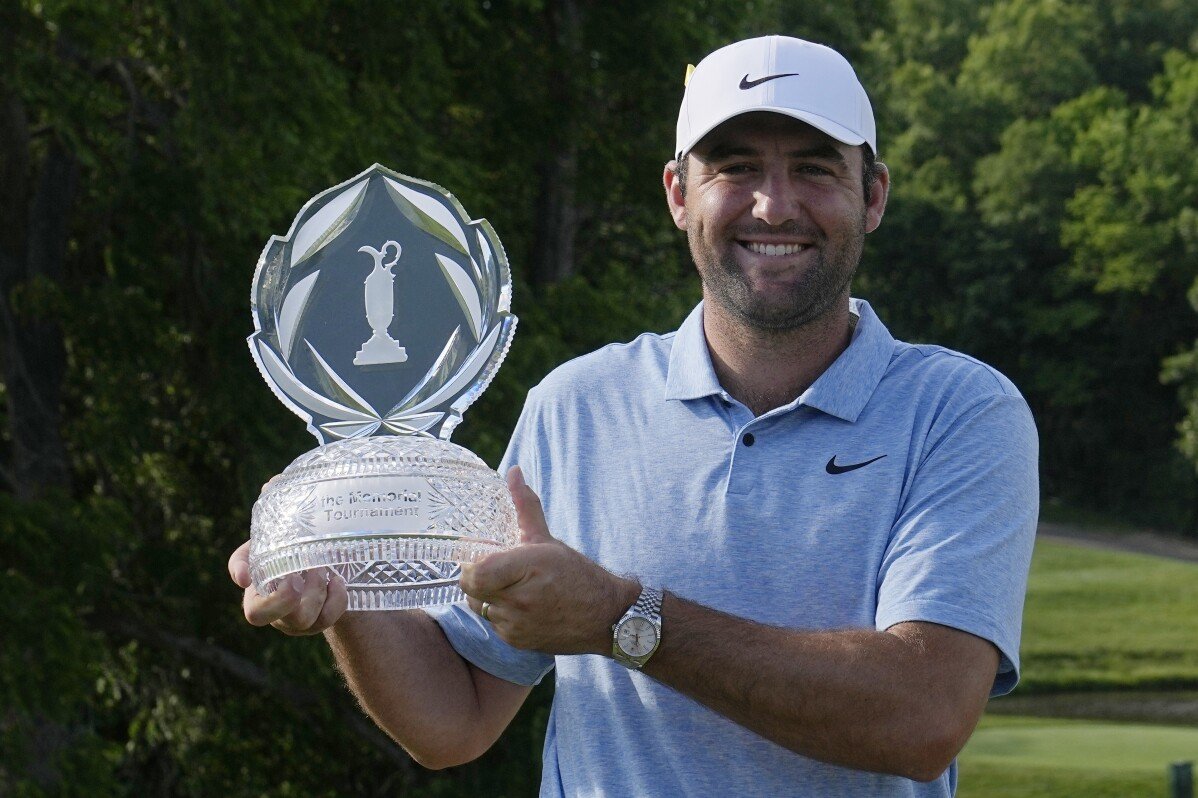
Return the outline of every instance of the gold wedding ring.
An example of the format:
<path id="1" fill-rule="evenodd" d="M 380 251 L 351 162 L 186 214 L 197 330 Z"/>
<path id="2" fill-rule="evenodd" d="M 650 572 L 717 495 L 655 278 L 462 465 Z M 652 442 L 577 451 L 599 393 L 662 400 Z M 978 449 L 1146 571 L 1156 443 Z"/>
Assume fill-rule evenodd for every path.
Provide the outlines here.
<path id="1" fill-rule="evenodd" d="M 480 610 L 480 614 L 483 619 L 489 621 L 489 610 L 491 606 L 490 602 L 484 601 L 481 606 Z"/>

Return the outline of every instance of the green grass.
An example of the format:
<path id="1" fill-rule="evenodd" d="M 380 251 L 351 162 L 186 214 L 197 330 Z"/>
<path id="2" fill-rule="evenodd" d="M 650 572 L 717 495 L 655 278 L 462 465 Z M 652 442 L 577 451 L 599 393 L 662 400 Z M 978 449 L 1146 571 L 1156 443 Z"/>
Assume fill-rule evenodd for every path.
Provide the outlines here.
<path id="1" fill-rule="evenodd" d="M 1192 727 L 1085 721 L 1045 718 L 988 716 L 982 723 L 967 747 L 967 757 L 973 764 L 1014 765 L 1032 767 L 1072 769 L 1089 771 L 1140 772 L 1164 777 L 1168 763 L 1198 758 L 1198 730 Z"/>
<path id="2" fill-rule="evenodd" d="M 959 797 L 964 798 L 1001 798 L 1019 796 L 1062 798 L 1100 796 L 1165 796 L 1169 763 L 1198 760 L 1198 729 L 1179 727 L 1035 718 L 986 716 L 959 759 Z"/>
<path id="3" fill-rule="evenodd" d="M 1070 544 L 1041 540 L 1036 545 L 1024 618 L 1022 654 L 1023 672 L 1021 692 L 1102 689 L 1198 688 L 1198 565 L 1144 555 L 1093 550 Z"/>
<path id="4" fill-rule="evenodd" d="M 1013 770 L 1010 766 L 987 763 L 974 763 L 963 759 L 960 765 L 957 798 L 1141 798 L 1164 798 L 1167 794 L 1167 782 L 1164 772 L 1156 776 L 1137 772 L 1127 773 L 1090 772 L 1065 769 L 1022 767 Z"/>
<path id="5" fill-rule="evenodd" d="M 1198 565 L 1142 555 L 1102 551 L 1041 539 L 1036 545 L 1025 612 L 1022 649 L 1023 679 L 1018 694 L 1097 690 L 1128 691 L 1198 686 Z M 959 758 L 959 797 L 964 798 L 1132 798 L 1167 795 L 1167 767 L 1173 761 L 1198 761 L 1198 729 L 1187 727 L 1003 716 L 988 714 Z"/>

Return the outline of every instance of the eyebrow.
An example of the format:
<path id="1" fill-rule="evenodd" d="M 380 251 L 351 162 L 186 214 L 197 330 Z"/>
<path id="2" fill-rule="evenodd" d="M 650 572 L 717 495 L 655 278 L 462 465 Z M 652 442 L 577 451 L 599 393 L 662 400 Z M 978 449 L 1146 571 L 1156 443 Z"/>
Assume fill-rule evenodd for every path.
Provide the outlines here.
<path id="1" fill-rule="evenodd" d="M 751 157 L 760 156 L 761 152 L 755 148 L 733 144 L 718 144 L 704 156 L 695 154 L 698 159 L 704 163 L 738 157 Z M 819 144 L 788 152 L 787 156 L 793 158 L 815 158 L 829 160 L 843 165 L 847 162 L 842 152 L 829 142 Z"/>

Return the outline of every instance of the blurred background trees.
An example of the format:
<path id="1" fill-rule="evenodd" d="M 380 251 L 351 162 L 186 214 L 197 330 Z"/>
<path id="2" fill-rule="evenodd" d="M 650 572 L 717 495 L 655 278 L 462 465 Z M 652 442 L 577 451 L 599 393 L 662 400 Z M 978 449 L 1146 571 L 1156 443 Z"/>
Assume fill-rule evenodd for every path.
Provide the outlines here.
<path id="1" fill-rule="evenodd" d="M 247 353 L 250 276 L 267 237 L 284 231 L 305 199 L 377 162 L 444 185 L 501 234 L 517 277 L 515 309 L 523 321 L 509 360 L 455 438 L 495 464 L 527 389 L 558 362 L 612 340 L 674 328 L 699 296 L 685 244 L 665 213 L 659 177 L 670 152 L 685 66 L 732 39 L 778 31 L 826 42 L 850 56 L 870 89 L 895 190 L 883 229 L 870 238 L 855 293 L 870 299 L 897 337 L 952 345 L 998 366 L 1026 392 L 1041 430 L 1046 508 L 1069 506 L 1192 533 L 1198 523 L 1198 130 L 1198 7 L 1183 0 L 916 0 L 784 3 L 551 0 L 396 2 L 19 2 L 0 9 L 0 321 L 3 406 L 0 410 L 0 599 L 7 610 L 0 656 L 0 791 L 17 795 L 522 795 L 534 793 L 549 689 L 538 690 L 510 733 L 482 762 L 444 774 L 421 772 L 364 720 L 340 685 L 321 640 L 292 640 L 246 626 L 223 563 L 247 534 L 249 510 L 261 484 L 314 442 L 264 387 Z"/>

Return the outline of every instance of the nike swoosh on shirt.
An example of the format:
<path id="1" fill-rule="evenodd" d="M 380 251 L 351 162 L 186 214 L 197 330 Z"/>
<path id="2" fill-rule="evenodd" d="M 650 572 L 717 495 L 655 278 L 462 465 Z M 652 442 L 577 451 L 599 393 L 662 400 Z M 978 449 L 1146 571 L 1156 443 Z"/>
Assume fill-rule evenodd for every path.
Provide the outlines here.
<path id="1" fill-rule="evenodd" d="M 840 474 L 859 469 L 887 456 L 888 455 L 884 454 L 868 460 L 858 463 L 846 465 L 839 465 L 835 462 L 836 458 L 835 455 L 829 460 L 826 466 L 827 473 L 832 474 Z"/>
<path id="2" fill-rule="evenodd" d="M 788 76 L 798 76 L 799 73 L 784 73 L 780 74 L 772 75 L 750 81 L 748 73 L 743 77 L 739 85 L 739 89 L 747 90 L 765 82 Z"/>

